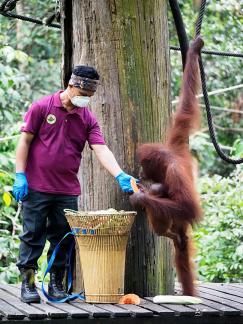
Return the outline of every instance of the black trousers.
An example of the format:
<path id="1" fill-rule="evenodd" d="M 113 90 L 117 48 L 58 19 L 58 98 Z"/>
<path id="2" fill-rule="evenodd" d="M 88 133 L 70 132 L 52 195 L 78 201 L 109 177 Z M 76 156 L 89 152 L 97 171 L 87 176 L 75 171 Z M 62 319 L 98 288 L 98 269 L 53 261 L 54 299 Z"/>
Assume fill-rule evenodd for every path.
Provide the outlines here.
<path id="1" fill-rule="evenodd" d="M 38 265 L 37 262 L 43 251 L 47 239 L 50 243 L 50 247 L 47 256 L 48 262 L 55 247 L 65 234 L 70 231 L 70 227 L 65 217 L 63 210 L 66 208 L 76 210 L 78 209 L 77 196 L 73 196 L 67 195 L 46 193 L 29 190 L 28 196 L 24 198 L 22 203 L 23 205 L 22 213 L 23 217 L 23 233 L 19 236 L 21 240 L 19 254 L 19 260 L 17 264 L 18 268 L 29 268 L 38 269 Z M 64 268 L 66 264 L 68 251 L 70 246 L 73 243 L 74 237 L 70 234 L 63 242 L 55 259 L 52 269 Z"/>

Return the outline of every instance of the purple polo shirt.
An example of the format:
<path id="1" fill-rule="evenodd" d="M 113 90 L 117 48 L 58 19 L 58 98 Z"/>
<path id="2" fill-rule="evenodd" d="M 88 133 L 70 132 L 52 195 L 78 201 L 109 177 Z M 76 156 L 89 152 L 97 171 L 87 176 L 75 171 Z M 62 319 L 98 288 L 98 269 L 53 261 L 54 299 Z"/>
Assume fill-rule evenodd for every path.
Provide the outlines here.
<path id="1" fill-rule="evenodd" d="M 37 191 L 51 193 L 71 195 L 80 195 L 80 184 L 77 176 L 82 156 L 82 152 L 87 141 L 89 145 L 96 144 L 106 145 L 99 126 L 95 117 L 88 108 L 83 108 L 75 107 L 72 111 L 68 112 L 62 105 L 59 94 L 63 91 L 58 91 L 33 103 L 25 115 L 24 120 L 24 124 L 21 128 L 21 132 L 29 132 L 35 135 L 30 146 L 27 162 L 26 172 L 29 188 Z"/>

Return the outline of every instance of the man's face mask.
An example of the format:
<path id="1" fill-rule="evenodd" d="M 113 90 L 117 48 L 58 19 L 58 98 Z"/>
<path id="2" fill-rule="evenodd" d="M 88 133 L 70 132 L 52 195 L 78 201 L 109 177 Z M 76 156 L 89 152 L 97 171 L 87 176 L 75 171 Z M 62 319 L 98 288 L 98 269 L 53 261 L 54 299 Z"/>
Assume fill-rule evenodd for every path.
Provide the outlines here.
<path id="1" fill-rule="evenodd" d="M 71 103 L 75 106 L 83 108 L 81 107 L 87 107 L 90 101 L 90 97 L 86 96 L 75 96 L 71 98 L 70 97 Z"/>
<path id="2" fill-rule="evenodd" d="M 67 94 L 70 100 L 73 105 L 81 108 L 83 107 L 87 107 L 90 101 L 90 97 L 86 96 L 78 96 L 70 97 L 69 93 L 67 91 Z"/>

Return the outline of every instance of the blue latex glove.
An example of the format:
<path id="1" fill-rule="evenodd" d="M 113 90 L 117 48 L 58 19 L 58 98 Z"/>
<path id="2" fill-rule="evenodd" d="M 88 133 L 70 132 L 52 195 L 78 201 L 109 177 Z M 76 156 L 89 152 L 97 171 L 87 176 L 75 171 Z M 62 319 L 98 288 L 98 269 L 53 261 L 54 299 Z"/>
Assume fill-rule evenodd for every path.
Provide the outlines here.
<path id="1" fill-rule="evenodd" d="M 124 172 L 121 172 L 120 174 L 115 177 L 119 184 L 123 192 L 133 193 L 133 190 L 131 186 L 130 179 L 133 178 L 133 177 L 129 175 Z M 134 179 L 136 180 L 136 183 L 140 182 L 139 181 L 138 179 Z"/>
<path id="2" fill-rule="evenodd" d="M 24 196 L 28 194 L 28 184 L 27 179 L 25 173 L 21 172 L 15 174 L 15 181 L 13 187 L 13 194 L 17 202 L 18 202 L 23 199 Z"/>

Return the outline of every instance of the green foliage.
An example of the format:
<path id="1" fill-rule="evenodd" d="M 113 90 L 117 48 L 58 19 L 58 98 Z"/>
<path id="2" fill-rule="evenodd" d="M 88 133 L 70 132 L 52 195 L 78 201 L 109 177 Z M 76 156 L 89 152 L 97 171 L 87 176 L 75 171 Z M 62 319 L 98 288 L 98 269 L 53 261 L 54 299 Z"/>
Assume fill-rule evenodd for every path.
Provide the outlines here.
<path id="1" fill-rule="evenodd" d="M 55 91 L 61 87 L 61 38 L 60 40 L 61 30 L 50 28 L 26 22 L 21 24 L 21 28 L 18 31 L 21 42 L 17 42 L 17 20 L 0 16 L 0 73 L 0 112 L 5 123 L 6 122 L 13 123 L 21 117 L 21 113 L 25 112 L 32 101 L 37 99 L 44 95 Z M 40 19 L 44 18 L 46 14 L 50 15 L 54 11 L 55 3 L 48 1 L 29 1 L 24 3 L 25 15 L 34 16 Z"/>
<path id="2" fill-rule="evenodd" d="M 19 247 L 19 240 L 18 236 L 22 230 L 21 221 L 21 214 L 16 214 L 17 210 L 17 205 L 11 194 L 12 185 L 14 180 L 15 149 L 24 113 L 30 105 L 32 101 L 37 99 L 60 88 L 61 83 L 60 79 L 61 75 L 61 47 L 60 30 L 37 25 L 26 22 L 22 23 L 17 36 L 17 20 L 0 16 L 0 133 L 0 138 L 6 138 L 1 142 L 0 151 L 0 222 L 1 226 L 0 249 L 0 282 L 7 283 L 15 283 L 19 280 L 19 276 L 16 265 Z M 54 12 L 55 2 L 42 0 L 38 1 L 33 0 L 27 1 L 23 1 L 25 14 L 34 17 L 41 19 L 48 16 Z M 40 271 L 38 275 L 39 280 L 43 277 L 44 268 L 46 267 L 46 246 L 44 254 L 40 259 Z M 18 36 L 21 41 L 16 41 Z"/>
<path id="3" fill-rule="evenodd" d="M 13 176 L 5 171 L 0 170 L 0 220 L 1 227 L 0 232 L 0 247 L 1 245 L 0 254 L 0 281 L 12 283 L 16 282 L 18 275 L 17 276 L 16 260 L 18 253 L 19 244 L 18 235 L 21 231 L 21 227 L 19 221 L 19 217 L 16 213 L 16 204 L 13 200 L 11 195 L 9 191 L 11 190 L 10 184 L 14 183 L 13 182 Z M 3 162 L 6 163 L 7 159 Z"/>
<path id="4" fill-rule="evenodd" d="M 235 166 L 223 161 L 218 155 L 211 141 L 209 134 L 201 132 L 197 132 L 190 137 L 190 148 L 192 153 L 196 158 L 199 162 L 200 166 L 199 175 L 202 176 L 207 174 L 210 175 L 218 174 L 221 175 L 230 174 L 234 170 Z M 232 147 L 228 146 L 221 146 L 226 155 L 234 159 L 241 158 L 243 155 L 243 144 L 241 140 L 237 138 L 234 142 Z"/>
<path id="5" fill-rule="evenodd" d="M 197 252 L 198 256 L 197 260 L 199 273 L 202 280 L 213 282 L 243 282 L 243 203 L 242 199 L 243 195 L 243 168 L 238 167 L 229 177 L 225 178 L 218 175 L 211 176 L 205 176 L 200 179 L 200 189 L 204 212 L 204 222 L 196 229 L 195 236 L 198 250 Z"/>
<path id="6" fill-rule="evenodd" d="M 4 46 L 0 45 L 0 56 L 1 60 L 0 65 L 0 113 L 1 131 L 4 132 L 4 126 L 15 123 L 19 119 L 21 111 L 27 108 L 29 102 L 27 99 L 28 92 L 27 89 L 28 85 L 27 81 L 27 77 L 11 64 L 11 62 L 22 60 L 28 60 L 28 56 L 26 56 L 23 52 L 15 50 L 9 46 Z"/>

